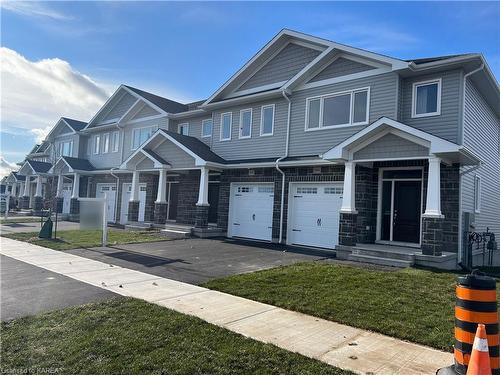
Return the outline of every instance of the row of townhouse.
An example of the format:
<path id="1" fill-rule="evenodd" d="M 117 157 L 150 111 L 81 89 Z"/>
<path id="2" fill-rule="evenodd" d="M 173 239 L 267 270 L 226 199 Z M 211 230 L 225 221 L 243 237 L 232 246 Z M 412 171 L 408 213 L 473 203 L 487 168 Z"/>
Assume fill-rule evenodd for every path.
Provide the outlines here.
<path id="1" fill-rule="evenodd" d="M 32 151 L 18 172 L 8 177 L 21 208 L 41 209 L 44 198 L 55 201 L 58 211 L 75 216 L 79 211 L 78 197 L 108 197 L 108 220 L 123 224 L 141 222 L 162 225 L 174 222 L 192 226 L 198 235 L 216 228 L 227 236 L 329 249 L 351 248 L 357 244 L 376 243 L 418 247 L 424 255 L 439 256 L 444 252 L 458 252 L 462 238 L 464 213 L 470 213 L 476 230 L 500 233 L 500 120 L 500 88 L 481 54 L 469 54 L 410 60 L 401 60 L 284 29 L 205 101 L 183 104 L 125 85 L 120 86 L 92 119 L 86 123 L 62 117 L 41 145 Z"/>

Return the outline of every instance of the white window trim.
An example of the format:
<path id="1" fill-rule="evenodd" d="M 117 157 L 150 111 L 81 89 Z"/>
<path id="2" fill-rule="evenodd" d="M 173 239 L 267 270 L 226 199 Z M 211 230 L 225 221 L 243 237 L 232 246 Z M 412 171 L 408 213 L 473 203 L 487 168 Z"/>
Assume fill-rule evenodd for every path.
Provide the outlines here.
<path id="1" fill-rule="evenodd" d="M 180 129 L 182 129 L 180 128 L 185 126 L 187 129 L 187 134 L 184 134 L 188 136 L 189 134 L 189 123 L 187 122 L 183 123 L 179 123 L 177 129 L 177 130 L 179 134 L 182 134 L 180 130 Z"/>
<path id="2" fill-rule="evenodd" d="M 232 112 L 224 112 L 226 113 L 221 113 L 220 126 L 220 141 L 227 141 L 231 140 L 232 132 Z M 230 129 L 229 134 L 229 138 L 223 138 L 223 120 L 225 115 L 229 115 L 230 116 L 230 120 L 229 122 L 230 126 L 229 127 Z"/>
<path id="3" fill-rule="evenodd" d="M 424 81 L 414 82 L 412 86 L 412 102 L 411 117 L 414 118 L 428 117 L 441 115 L 441 104 L 442 82 L 442 78 L 433 79 Z M 437 94 L 437 110 L 434 112 L 424 113 L 420 114 L 416 114 L 417 89 L 420 86 L 424 86 L 428 85 L 438 83 Z"/>
<path id="4" fill-rule="evenodd" d="M 93 139 L 92 150 L 93 155 L 97 155 L 100 153 L 101 147 L 100 142 L 101 144 L 101 139 L 100 135 L 96 135 Z"/>
<path id="5" fill-rule="evenodd" d="M 478 175 L 474 175 L 474 212 L 476 213 L 480 213 L 481 211 L 481 200 L 482 196 L 481 191 L 481 177 Z M 477 182 L 477 187 L 476 184 L 476 180 Z"/>
<path id="6" fill-rule="evenodd" d="M 115 131 L 111 133 L 111 145 L 112 143 L 111 151 L 112 153 L 117 152 L 119 151 L 119 147 L 120 135 L 119 131 Z"/>
<path id="7" fill-rule="evenodd" d="M 131 146 L 131 150 L 137 150 L 142 144 L 146 142 L 147 141 L 145 141 L 134 148 L 134 146 L 135 132 L 138 131 L 145 129 L 150 129 L 148 128 L 155 129 L 153 132 L 154 133 L 159 128 L 158 125 L 152 125 L 150 126 L 146 126 L 138 128 L 133 129 L 132 131 Z"/>
<path id="8" fill-rule="evenodd" d="M 333 129 L 365 125 L 369 124 L 370 108 L 371 87 L 363 87 L 354 89 L 311 97 L 306 98 L 306 104 L 305 119 L 304 130 L 307 132 L 322 130 Z M 350 107 L 349 122 L 344 124 L 332 125 L 323 126 L 324 100 L 333 97 L 346 95 L 350 94 Z M 359 122 L 353 122 L 354 114 L 354 98 L 356 93 L 367 91 L 366 114 L 366 120 Z M 309 103 L 317 99 L 321 100 L 320 102 L 319 127 L 313 128 L 308 128 L 309 120 Z"/>
<path id="9" fill-rule="evenodd" d="M 102 151 L 103 154 L 105 154 L 110 152 L 110 133 L 104 133 L 102 136 L 103 140 Z M 107 142 L 107 149 L 106 146 L 106 140 Z"/>
<path id="10" fill-rule="evenodd" d="M 261 111 L 260 128 L 260 135 L 261 137 L 266 136 L 273 136 L 274 132 L 275 118 L 275 104 L 268 104 L 270 105 L 265 105 L 261 107 Z M 266 108 L 270 108 L 272 107 L 273 108 L 272 125 L 272 129 L 271 133 L 263 133 L 264 117 L 263 115 Z"/>
<path id="11" fill-rule="evenodd" d="M 243 109 L 240 111 L 239 130 L 239 139 L 246 139 L 251 138 L 252 132 L 253 116 L 253 112 L 252 108 L 246 108 L 248 109 Z M 243 124 L 243 114 L 247 112 L 250 112 L 250 124 L 249 135 L 245 136 L 242 136 Z"/>
<path id="12" fill-rule="evenodd" d="M 206 119 L 202 120 L 202 128 L 201 130 L 202 138 L 208 138 L 212 137 L 213 130 L 213 119 L 209 118 L 210 119 Z M 204 131 L 205 123 L 209 121 L 212 122 L 212 124 L 210 134 L 206 135 L 205 136 Z"/>

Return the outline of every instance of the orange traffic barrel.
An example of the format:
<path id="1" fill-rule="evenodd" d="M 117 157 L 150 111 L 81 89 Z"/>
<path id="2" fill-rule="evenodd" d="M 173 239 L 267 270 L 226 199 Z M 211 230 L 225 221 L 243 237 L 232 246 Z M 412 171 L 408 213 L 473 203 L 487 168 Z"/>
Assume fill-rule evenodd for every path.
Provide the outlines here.
<path id="1" fill-rule="evenodd" d="M 500 375 L 500 362 L 499 349 L 500 341 L 498 321 L 498 314 L 496 290 L 496 281 L 495 279 L 474 271 L 471 274 L 459 277 L 456 289 L 455 324 L 455 343 L 454 348 L 455 366 L 455 373 L 462 375 L 466 374 L 473 346 L 476 331 L 479 324 L 485 324 L 491 368 L 494 375 Z"/>

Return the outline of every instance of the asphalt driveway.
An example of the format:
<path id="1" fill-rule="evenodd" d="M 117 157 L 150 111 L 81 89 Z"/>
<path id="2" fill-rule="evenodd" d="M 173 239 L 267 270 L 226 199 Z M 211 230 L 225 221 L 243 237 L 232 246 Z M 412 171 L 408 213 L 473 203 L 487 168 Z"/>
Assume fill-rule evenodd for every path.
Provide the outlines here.
<path id="1" fill-rule="evenodd" d="M 281 248 L 275 245 L 227 240 L 211 239 L 187 239 L 150 243 L 119 245 L 111 247 L 67 250 L 69 253 L 139 271 L 192 284 L 200 284 L 211 279 L 286 265 L 298 262 L 311 261 L 325 259 L 325 255 L 320 253 L 315 255 L 298 251 L 288 250 L 284 252 Z"/>

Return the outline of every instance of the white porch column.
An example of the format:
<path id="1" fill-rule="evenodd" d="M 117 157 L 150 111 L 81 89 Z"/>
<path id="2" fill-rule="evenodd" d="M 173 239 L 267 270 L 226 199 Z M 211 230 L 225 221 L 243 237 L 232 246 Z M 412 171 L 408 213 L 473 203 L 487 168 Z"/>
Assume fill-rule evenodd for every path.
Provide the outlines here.
<path id="1" fill-rule="evenodd" d="M 56 197 L 62 197 L 63 191 L 63 181 L 64 179 L 62 175 L 58 175 L 57 190 Z"/>
<path id="2" fill-rule="evenodd" d="M 209 173 L 209 169 L 205 167 L 201 168 L 200 180 L 199 191 L 199 197 L 198 201 L 196 205 L 199 206 L 209 206 L 208 197 L 208 193 Z"/>
<path id="3" fill-rule="evenodd" d="M 79 198 L 79 191 L 80 179 L 80 175 L 77 173 L 75 173 L 74 176 L 73 186 L 72 195 L 71 199 L 75 199 Z"/>
<path id="4" fill-rule="evenodd" d="M 427 186 L 426 209 L 423 217 L 431 217 L 438 218 L 442 217 L 441 210 L 440 187 L 440 167 L 441 159 L 436 157 L 430 157 L 428 163 L 429 161 L 428 177 Z"/>
<path id="5" fill-rule="evenodd" d="M 157 195 L 156 203 L 166 203 L 166 199 L 167 177 L 167 171 L 164 169 L 160 169 L 159 174 L 158 188 Z"/>
<path id="6" fill-rule="evenodd" d="M 13 197 L 16 197 L 17 193 L 17 183 L 13 183 L 11 189 L 11 194 L 9 194 Z"/>
<path id="7" fill-rule="evenodd" d="M 35 197 L 41 197 L 42 195 L 42 176 L 38 174 L 36 182 L 36 186 Z"/>
<path id="8" fill-rule="evenodd" d="M 24 192 L 23 196 L 29 197 L 30 195 L 30 187 L 31 183 L 30 176 L 26 176 L 25 179 Z"/>
<path id="9" fill-rule="evenodd" d="M 139 201 L 139 171 L 135 170 L 137 171 L 133 171 L 132 178 L 131 190 L 130 201 Z"/>
<path id="10" fill-rule="evenodd" d="M 21 182 L 19 184 L 19 189 L 17 193 L 17 197 L 19 197 L 23 196 L 24 188 L 24 184 L 25 183 Z"/>
<path id="11" fill-rule="evenodd" d="M 343 190 L 343 197 L 342 206 L 340 212 L 345 213 L 356 213 L 355 202 L 355 163 L 350 161 L 346 162 L 345 163 L 344 183 Z"/>

